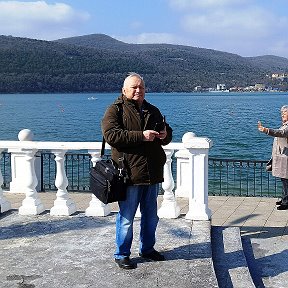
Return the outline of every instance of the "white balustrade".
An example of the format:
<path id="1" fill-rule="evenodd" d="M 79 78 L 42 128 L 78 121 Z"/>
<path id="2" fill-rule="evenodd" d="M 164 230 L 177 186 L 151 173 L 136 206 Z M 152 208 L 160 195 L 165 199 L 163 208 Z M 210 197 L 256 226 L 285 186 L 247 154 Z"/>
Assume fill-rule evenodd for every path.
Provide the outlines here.
<path id="1" fill-rule="evenodd" d="M 8 150 L 11 154 L 11 173 L 10 192 L 13 193 L 25 193 L 26 186 L 25 181 L 26 181 L 25 177 L 19 177 L 23 172 L 26 168 L 25 168 L 27 165 L 26 160 L 27 162 L 26 151 L 21 147 L 17 148 L 13 148 Z M 32 131 L 28 129 L 23 129 L 18 133 L 18 137 L 19 141 L 29 141 L 28 144 L 32 141 L 34 136 Z M 34 161 L 34 166 L 37 159 L 38 163 L 39 162 L 39 158 L 38 156 Z M 37 168 L 39 165 L 39 163 L 38 164 L 37 162 Z M 38 169 L 37 172 L 39 171 Z"/>
<path id="2" fill-rule="evenodd" d="M 189 152 L 189 167 L 188 171 L 191 173 L 188 178 L 190 183 L 188 184 L 189 190 L 189 210 L 186 215 L 186 219 L 199 220 L 209 220 L 211 217 L 211 211 L 208 207 L 208 151 L 213 145 L 211 140 L 207 138 L 202 138 L 195 137 L 195 138 L 186 140 L 188 142 L 184 142 L 184 146 Z"/>
<path id="3" fill-rule="evenodd" d="M 171 169 L 172 160 L 171 158 L 174 152 L 174 150 L 165 150 L 167 160 L 164 166 L 164 182 L 162 183 L 162 187 L 164 190 L 163 201 L 160 208 L 159 207 L 158 214 L 159 218 L 177 218 L 180 214 L 180 208 L 177 203 L 173 190 L 174 186 L 174 182 Z"/>
<path id="4" fill-rule="evenodd" d="M 19 210 L 19 214 L 29 214 L 33 215 L 38 214 L 44 211 L 44 207 L 40 200 L 39 195 L 36 190 L 37 183 L 37 179 L 34 166 L 36 152 L 41 153 L 41 150 L 49 150 L 55 155 L 56 169 L 55 185 L 57 188 L 56 199 L 53 206 L 50 211 L 50 215 L 70 215 L 76 212 L 76 205 L 69 196 L 67 189 L 68 181 L 65 170 L 65 155 L 68 150 L 87 150 L 91 156 L 91 160 L 93 167 L 100 158 L 100 154 L 102 142 L 45 142 L 31 141 L 31 134 L 29 130 L 25 129 L 18 141 L 0 141 L 0 153 L 7 149 L 11 154 L 11 169 L 12 181 L 10 184 L 13 193 L 25 192 L 25 197 Z M 173 190 L 175 185 L 172 174 L 172 157 L 174 153 L 177 158 L 177 183 L 176 192 L 181 190 L 185 193 L 180 196 L 189 197 L 189 210 L 186 216 L 187 219 L 198 220 L 208 220 L 211 216 L 211 212 L 208 206 L 208 152 L 213 143 L 210 139 L 195 137 L 195 133 L 189 132 L 183 135 L 182 143 L 171 143 L 163 147 L 165 151 L 167 159 L 164 168 L 164 180 L 162 187 L 164 191 L 163 200 L 158 211 L 159 218 L 176 218 L 180 215 L 180 210 Z M 111 213 L 110 205 L 105 205 L 91 193 L 91 200 L 85 212 L 85 216 L 106 216 Z M 4 198 L 2 188 L 0 191 L 0 203 L 2 212 L 10 209 L 11 204 Z M 0 170 L 0 184 L 3 183 L 3 178 Z M 107 144 L 106 148 L 110 148 Z"/>
<path id="5" fill-rule="evenodd" d="M 19 214 L 24 215 L 36 215 L 41 213 L 45 210 L 44 206 L 41 201 L 36 190 L 37 183 L 38 183 L 35 171 L 35 155 L 38 149 L 29 145 L 32 143 L 33 135 L 32 131 L 28 129 L 24 129 L 19 132 L 18 137 L 19 141 L 21 142 L 20 147 L 13 147 L 7 150 L 11 153 L 11 172 L 12 180 L 10 184 L 10 192 L 22 192 L 25 194 L 25 198 L 22 202 L 22 205 L 19 209 Z M 22 143 L 28 143 L 28 147 L 22 147 Z"/>
<path id="6" fill-rule="evenodd" d="M 22 202 L 22 206 L 19 209 L 19 214 L 24 215 L 36 215 L 41 213 L 45 210 L 36 190 L 37 183 L 37 179 L 36 177 L 34 164 L 35 160 L 35 153 L 38 151 L 35 149 L 23 149 L 23 153 L 25 154 L 24 160 L 25 160 L 23 169 L 21 173 L 22 182 L 24 186 L 25 198 Z"/>
<path id="7" fill-rule="evenodd" d="M 11 203 L 4 197 L 2 187 L 3 182 L 3 178 L 1 168 L 0 166 L 0 213 L 6 212 L 7 211 L 11 209 Z M 4 149 L 0 149 L 0 161 L 2 157 L 2 151 L 3 153 Z"/>
<path id="8" fill-rule="evenodd" d="M 59 216 L 64 215 L 70 215 L 76 212 L 77 210 L 75 203 L 72 200 L 69 196 L 69 194 L 66 188 L 67 188 L 68 184 L 68 180 L 66 175 L 64 162 L 65 158 L 66 150 L 52 150 L 52 152 L 55 156 L 56 166 L 57 167 L 56 174 L 55 185 L 58 189 L 56 195 L 57 199 L 54 201 L 54 205 L 51 209 L 50 214 Z"/>
<path id="9" fill-rule="evenodd" d="M 186 149 L 181 149 L 175 153 L 175 157 L 177 158 L 177 187 L 175 191 L 175 196 L 178 197 L 182 197 L 189 198 L 189 180 L 191 173 L 189 169 L 189 151 Z M 183 143 L 188 141 L 193 138 L 197 136 L 192 132 L 188 132 L 183 135 L 182 140 Z"/>

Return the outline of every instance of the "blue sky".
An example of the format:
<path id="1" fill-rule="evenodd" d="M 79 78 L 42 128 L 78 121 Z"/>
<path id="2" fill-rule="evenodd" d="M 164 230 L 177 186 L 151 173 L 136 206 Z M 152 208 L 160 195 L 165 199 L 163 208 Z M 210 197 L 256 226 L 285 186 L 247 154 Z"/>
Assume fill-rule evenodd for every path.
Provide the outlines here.
<path id="1" fill-rule="evenodd" d="M 288 0 L 141 0 L 81 0 L 35 1 L 31 0 L 13 1 L 0 1 L 0 35 L 8 35 L 46 40 L 52 40 L 74 36 L 102 33 L 128 43 L 163 43 L 180 44 L 229 52 L 244 56 L 274 55 L 288 58 Z"/>

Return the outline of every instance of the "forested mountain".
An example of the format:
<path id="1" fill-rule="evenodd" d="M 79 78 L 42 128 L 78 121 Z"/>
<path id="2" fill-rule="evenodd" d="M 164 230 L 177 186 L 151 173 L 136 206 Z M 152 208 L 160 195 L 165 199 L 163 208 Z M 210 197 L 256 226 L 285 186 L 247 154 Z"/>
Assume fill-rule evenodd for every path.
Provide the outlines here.
<path id="1" fill-rule="evenodd" d="M 54 41 L 46 41 L 8 36 L 0 36 L 0 93 L 34 93 L 63 92 L 119 92 L 125 75 L 130 71 L 135 71 L 144 76 L 148 91 L 161 92 L 169 92 L 173 91 L 184 92 L 193 91 L 194 87 L 199 85 L 203 87 L 215 87 L 217 83 L 225 83 L 227 87 L 253 85 L 257 83 L 273 84 L 268 76 L 273 72 L 288 72 L 288 59 L 274 56 L 244 57 L 229 53 L 214 50 L 180 45 L 160 44 L 128 44 L 102 34 L 89 35 L 62 39 Z"/>

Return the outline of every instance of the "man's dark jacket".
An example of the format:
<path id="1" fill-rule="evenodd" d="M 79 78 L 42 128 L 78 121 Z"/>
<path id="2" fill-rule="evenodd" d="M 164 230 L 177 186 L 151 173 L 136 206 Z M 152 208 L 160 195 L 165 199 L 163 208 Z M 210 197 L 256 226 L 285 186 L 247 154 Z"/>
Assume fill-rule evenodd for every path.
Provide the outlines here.
<path id="1" fill-rule="evenodd" d="M 122 95 L 112 105 L 108 107 L 102 121 L 102 132 L 107 143 L 111 146 L 112 154 L 112 158 L 117 164 L 122 151 L 124 153 L 125 163 L 130 179 L 132 185 L 156 184 L 164 181 L 163 176 L 163 167 L 166 161 L 166 155 L 161 145 L 166 145 L 172 141 L 172 130 L 166 122 L 167 137 L 163 140 L 156 138 L 152 141 L 144 141 L 143 130 L 154 130 L 156 123 L 163 122 L 163 117 L 158 108 L 144 100 L 141 112 L 137 104 L 134 100 L 128 99 Z"/>

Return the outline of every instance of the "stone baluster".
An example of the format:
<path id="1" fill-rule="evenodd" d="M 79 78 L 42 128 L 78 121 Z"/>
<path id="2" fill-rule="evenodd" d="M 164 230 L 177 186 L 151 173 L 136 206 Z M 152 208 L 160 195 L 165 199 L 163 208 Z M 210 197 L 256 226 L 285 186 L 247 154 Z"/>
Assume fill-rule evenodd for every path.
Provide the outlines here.
<path id="1" fill-rule="evenodd" d="M 175 153 L 175 157 L 177 158 L 177 189 L 176 187 L 175 194 L 176 198 L 181 197 L 189 198 L 189 180 L 191 173 L 189 170 L 189 152 L 185 149 L 181 149 Z M 190 139 L 196 137 L 195 133 L 191 132 L 188 132 L 183 135 L 182 140 L 183 143 Z"/>
<path id="2" fill-rule="evenodd" d="M 25 194 L 25 198 L 22 202 L 22 205 L 19 209 L 19 214 L 24 215 L 36 215 L 42 213 L 45 209 L 42 203 L 36 190 L 37 183 L 38 183 L 35 171 L 35 165 L 34 167 L 35 159 L 36 149 L 23 149 L 9 149 L 9 152 L 11 152 L 11 172 L 12 180 L 10 184 L 10 193 L 12 191 L 17 193 L 21 192 Z M 18 137 L 19 141 L 32 141 L 34 136 L 32 131 L 28 129 L 23 129 L 18 133 Z M 13 187 L 16 188 L 14 191 Z M 17 184 L 14 186 L 15 182 Z"/>
<path id="3" fill-rule="evenodd" d="M 22 172 L 23 185 L 24 185 L 25 198 L 22 202 L 22 206 L 19 209 L 19 214 L 24 215 L 36 215 L 42 213 L 45 209 L 43 204 L 42 204 L 38 194 L 36 190 L 37 183 L 38 183 L 35 171 L 34 163 L 35 159 L 35 153 L 38 151 L 35 149 L 27 150 L 29 149 L 23 149 L 24 157 L 24 166 Z"/>
<path id="4" fill-rule="evenodd" d="M 194 137 L 196 138 L 190 139 L 183 143 L 185 148 L 189 151 L 189 169 L 190 173 L 189 178 L 189 210 L 186 215 L 186 219 L 195 220 L 209 220 L 211 217 L 211 211 L 208 207 L 208 153 L 213 144 L 210 139 L 206 138 Z"/>
<path id="5" fill-rule="evenodd" d="M 66 150 L 53 150 L 55 151 L 50 151 L 55 155 L 56 167 L 56 174 L 55 185 L 58 189 L 56 195 L 56 200 L 54 201 L 54 205 L 51 209 L 49 214 L 57 216 L 66 215 L 70 215 L 76 212 L 77 209 L 75 204 L 69 196 L 67 189 L 66 189 L 68 185 L 68 181 L 65 170 L 65 166 L 64 162 L 65 158 Z"/>
<path id="6" fill-rule="evenodd" d="M 7 211 L 11 209 L 11 205 L 9 201 L 4 197 L 2 187 L 3 182 L 3 178 L 1 170 L 1 166 L 0 169 L 0 213 L 6 212 Z M 2 157 L 2 151 L 3 153 L 4 149 L 0 149 L 0 161 Z"/>
<path id="7" fill-rule="evenodd" d="M 21 148 L 14 148 L 7 151 L 11 153 L 11 172 L 10 193 L 25 193 L 25 183 L 26 179 L 23 176 L 23 172 L 26 168 L 26 160 L 25 151 Z M 34 168 L 36 175 L 38 185 L 36 187 L 36 191 L 39 191 L 41 186 L 40 179 L 41 181 L 41 157 L 37 157 L 37 153 L 34 157 L 35 159 L 33 160 Z M 22 129 L 18 134 L 18 138 L 20 142 L 32 141 L 34 136 L 32 131 L 28 129 Z"/>
<path id="8" fill-rule="evenodd" d="M 171 158 L 174 152 L 174 150 L 165 150 L 166 155 L 167 159 L 165 164 L 164 167 L 164 182 L 162 183 L 162 187 L 164 190 L 163 201 L 158 211 L 158 214 L 159 218 L 177 218 L 180 214 L 180 209 L 177 203 L 173 190 L 174 186 L 174 182 L 172 174 L 171 166 L 172 160 Z"/>
<path id="9" fill-rule="evenodd" d="M 109 204 L 105 204 L 98 199 L 94 194 L 92 194 L 92 198 L 90 202 L 89 203 L 89 207 L 86 209 L 85 214 L 87 216 L 106 216 L 111 213 L 111 209 Z M 88 152 L 91 156 L 91 160 L 93 168 L 94 167 L 97 161 L 101 160 L 101 152 L 99 151 L 89 151 Z"/>

